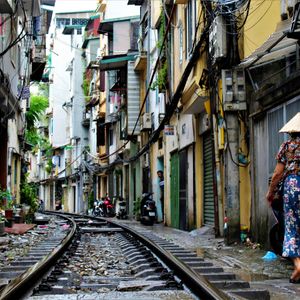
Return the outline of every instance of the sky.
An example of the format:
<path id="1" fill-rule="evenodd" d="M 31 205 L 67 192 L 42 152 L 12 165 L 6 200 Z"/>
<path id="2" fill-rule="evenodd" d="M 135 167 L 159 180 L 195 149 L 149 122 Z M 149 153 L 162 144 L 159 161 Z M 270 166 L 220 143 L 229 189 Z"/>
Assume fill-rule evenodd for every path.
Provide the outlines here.
<path id="1" fill-rule="evenodd" d="M 105 18 L 117 18 L 125 16 L 135 16 L 140 14 L 140 7 L 133 5 L 127 5 L 128 0 L 104 0 L 107 4 L 106 14 Z M 98 0 L 56 0 L 55 8 L 56 12 L 68 12 L 77 11 L 84 8 L 84 10 L 94 10 L 97 8 Z"/>

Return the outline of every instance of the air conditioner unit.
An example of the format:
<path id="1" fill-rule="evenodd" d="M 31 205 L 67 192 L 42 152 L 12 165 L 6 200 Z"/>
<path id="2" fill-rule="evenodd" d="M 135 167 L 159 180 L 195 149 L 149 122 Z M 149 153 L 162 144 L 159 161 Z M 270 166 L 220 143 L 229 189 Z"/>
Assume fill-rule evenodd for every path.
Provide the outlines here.
<path id="1" fill-rule="evenodd" d="M 85 183 L 89 183 L 90 178 L 88 173 L 83 173 L 83 182 Z"/>
<path id="2" fill-rule="evenodd" d="M 151 130 L 151 113 L 144 113 L 141 120 L 141 127 L 140 125 L 141 131 Z"/>
<path id="3" fill-rule="evenodd" d="M 211 55 L 213 64 L 217 62 L 217 60 L 218 60 L 227 56 L 227 39 L 226 26 L 224 18 L 222 15 L 217 15 L 219 16 L 216 16 L 211 25 L 209 32 L 209 52 Z"/>

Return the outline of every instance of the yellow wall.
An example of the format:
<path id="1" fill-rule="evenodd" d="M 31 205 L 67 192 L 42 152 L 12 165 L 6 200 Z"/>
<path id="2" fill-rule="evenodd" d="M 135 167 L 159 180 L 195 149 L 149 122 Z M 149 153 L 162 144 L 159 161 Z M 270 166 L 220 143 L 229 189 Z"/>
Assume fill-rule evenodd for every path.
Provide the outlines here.
<path id="1" fill-rule="evenodd" d="M 177 24 L 173 29 L 173 54 L 172 59 L 173 69 L 172 80 L 173 92 L 175 92 L 188 61 L 186 59 L 185 30 L 185 15 L 184 13 L 185 5 L 177 5 L 176 10 L 173 16 L 172 25 Z M 198 228 L 202 226 L 203 220 L 203 192 L 202 188 L 203 184 L 203 177 L 202 140 L 198 133 L 199 124 L 199 120 L 195 114 L 196 119 L 194 123 L 195 141 L 195 186 L 196 208 L 196 227 Z M 196 100 L 195 93 L 199 87 L 198 83 L 200 79 L 203 69 L 206 65 L 205 61 L 205 57 L 202 57 L 195 65 L 186 83 L 185 87 L 179 106 L 183 105 L 183 110 L 190 106 Z M 171 138 L 170 135 L 164 138 L 166 142 L 165 153 L 165 170 L 166 174 L 170 174 L 170 162 L 171 152 L 177 149 L 178 145 L 177 141 L 178 137 Z M 165 176 L 165 197 L 166 219 L 169 226 L 171 222 L 170 219 L 171 217 L 169 207 L 170 209 L 170 193 L 171 195 L 169 177 Z M 183 60 L 181 64 L 179 59 L 180 53 L 180 24 L 182 28 L 183 54 L 182 52 Z M 178 127 L 178 119 L 176 114 L 170 119 L 170 125 L 172 125 L 176 128 Z M 154 152 L 152 157 L 156 159 L 156 154 Z M 201 29 L 199 29 L 198 33 L 201 33 Z M 176 129 L 176 136 L 178 133 Z"/>
<path id="2" fill-rule="evenodd" d="M 280 20 L 280 0 L 272 0 L 268 1 L 256 0 L 252 0 L 251 2 L 249 15 L 247 19 L 246 23 L 244 27 L 244 57 L 248 56 L 256 49 L 263 44 L 274 31 L 275 31 L 276 25 Z"/>
<path id="3" fill-rule="evenodd" d="M 250 165 L 246 167 L 241 167 L 239 168 L 240 174 L 240 224 L 242 225 L 246 225 L 248 229 L 250 229 L 250 225 L 251 205 L 251 186 L 250 169 Z M 246 129 L 244 123 L 240 123 L 240 147 L 242 151 L 244 154 L 248 154 L 248 150 L 245 142 L 246 142 L 244 138 Z"/>

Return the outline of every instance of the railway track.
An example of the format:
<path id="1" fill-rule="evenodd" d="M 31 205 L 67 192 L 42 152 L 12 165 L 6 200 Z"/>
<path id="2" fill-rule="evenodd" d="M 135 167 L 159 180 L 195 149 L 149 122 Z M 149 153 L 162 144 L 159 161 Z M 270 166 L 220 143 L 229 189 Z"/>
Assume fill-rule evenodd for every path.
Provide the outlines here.
<path id="1" fill-rule="evenodd" d="M 28 251 L 28 255 L 12 263 L 1 271 L 1 277 L 7 281 L 0 292 L 0 299 L 65 299 L 77 299 L 78 295 L 88 295 L 92 299 L 221 299 L 270 299 L 269 293 L 265 290 L 254 290 L 249 287 L 249 283 L 237 280 L 234 274 L 225 273 L 222 268 L 217 267 L 201 258 L 194 253 L 159 237 L 148 230 L 134 230 L 128 226 L 115 221 L 71 214 L 59 214 L 56 221 L 57 227 L 40 244 Z"/>

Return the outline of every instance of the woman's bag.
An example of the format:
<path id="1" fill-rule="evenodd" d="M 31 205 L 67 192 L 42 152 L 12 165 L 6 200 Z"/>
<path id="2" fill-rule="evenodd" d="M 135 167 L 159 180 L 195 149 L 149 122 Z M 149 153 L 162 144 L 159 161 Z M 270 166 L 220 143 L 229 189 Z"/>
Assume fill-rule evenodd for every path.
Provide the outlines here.
<path id="1" fill-rule="evenodd" d="M 274 193 L 274 198 L 271 205 L 274 210 L 283 211 L 283 200 L 284 184 L 284 180 L 281 180 L 277 185 L 277 186 Z"/>

